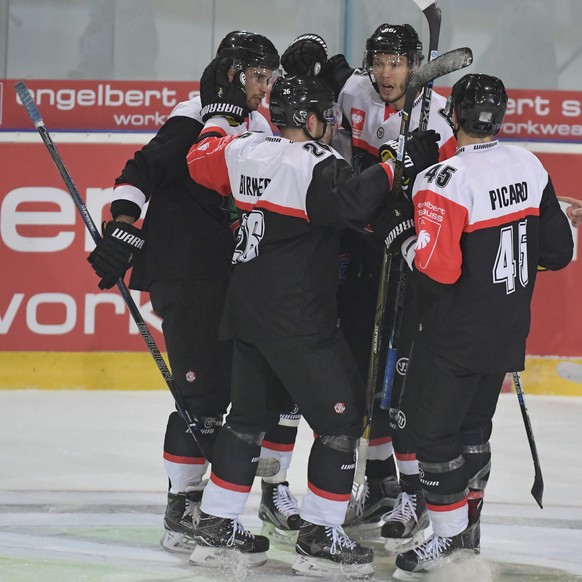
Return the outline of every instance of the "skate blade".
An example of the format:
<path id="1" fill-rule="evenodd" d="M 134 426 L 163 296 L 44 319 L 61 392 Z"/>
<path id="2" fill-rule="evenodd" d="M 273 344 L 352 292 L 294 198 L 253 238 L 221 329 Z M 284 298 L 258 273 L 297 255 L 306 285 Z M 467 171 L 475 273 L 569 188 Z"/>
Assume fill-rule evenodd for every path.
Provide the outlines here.
<path id="1" fill-rule="evenodd" d="M 478 554 L 473 549 L 464 548 L 442 559 L 426 564 L 422 571 L 414 572 L 407 571 L 397 568 L 393 574 L 393 578 L 399 580 L 426 580 L 429 575 L 433 572 L 441 572 L 440 577 L 444 578 L 448 569 L 459 563 L 468 561 L 477 558 Z M 451 570 L 451 578 L 453 577 Z"/>
<path id="2" fill-rule="evenodd" d="M 267 563 L 267 557 L 266 552 L 246 553 L 230 548 L 224 548 L 210 547 L 197 545 L 192 552 L 189 559 L 191 565 L 208 567 L 213 568 L 223 568 L 241 562 L 243 566 L 252 567 L 257 567 Z"/>
<path id="3" fill-rule="evenodd" d="M 195 541 L 184 534 L 166 529 L 160 541 L 161 546 L 167 551 L 174 553 L 191 553 L 195 547 Z"/>
<path id="4" fill-rule="evenodd" d="M 366 579 L 373 575 L 374 571 L 372 563 L 360 564 L 340 564 L 326 559 L 307 556 L 298 556 L 292 566 L 292 570 L 295 574 L 308 577 L 314 577 L 330 579 L 338 575 L 343 578 L 352 579 Z"/>
<path id="5" fill-rule="evenodd" d="M 393 579 L 406 581 L 413 580 L 421 580 L 426 577 L 427 572 L 421 573 L 417 573 L 405 571 L 397 568 L 392 576 Z"/>
<path id="6" fill-rule="evenodd" d="M 432 535 L 433 531 L 431 526 L 430 526 L 418 532 L 413 536 L 409 538 L 384 538 L 384 549 L 390 553 L 404 553 L 415 548 L 416 548 L 422 544 Z"/>
<path id="7" fill-rule="evenodd" d="M 379 538 L 381 537 L 380 533 L 383 522 L 379 520 L 376 522 L 362 523 L 350 525 L 344 525 L 343 527 L 350 538 L 354 538 L 360 540 L 369 540 Z"/>
<path id="8" fill-rule="evenodd" d="M 261 534 L 269 538 L 274 543 L 280 543 L 286 545 L 295 545 L 299 530 L 285 530 L 277 527 L 269 522 L 264 522 L 261 530 Z"/>

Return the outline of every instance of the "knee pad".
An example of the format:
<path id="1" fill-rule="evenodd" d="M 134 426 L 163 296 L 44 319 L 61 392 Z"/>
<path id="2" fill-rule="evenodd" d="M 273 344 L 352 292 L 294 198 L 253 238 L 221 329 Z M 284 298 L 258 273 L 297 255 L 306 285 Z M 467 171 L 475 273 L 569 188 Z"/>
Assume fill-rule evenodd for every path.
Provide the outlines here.
<path id="1" fill-rule="evenodd" d="M 265 432 L 253 433 L 244 433 L 234 430 L 229 424 L 225 424 L 224 429 L 228 431 L 238 439 L 242 441 L 246 444 L 256 446 L 260 446 L 265 436 Z"/>
<path id="2" fill-rule="evenodd" d="M 323 445 L 340 452 L 345 453 L 355 452 L 359 438 L 347 435 L 321 435 L 317 438 Z"/>

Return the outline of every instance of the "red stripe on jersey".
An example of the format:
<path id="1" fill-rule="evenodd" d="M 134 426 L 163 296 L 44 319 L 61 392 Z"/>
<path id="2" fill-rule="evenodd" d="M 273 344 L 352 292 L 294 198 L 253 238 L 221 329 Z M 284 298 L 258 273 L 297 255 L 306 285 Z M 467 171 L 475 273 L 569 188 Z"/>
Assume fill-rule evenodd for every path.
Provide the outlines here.
<path id="1" fill-rule="evenodd" d="M 352 144 L 357 147 L 366 151 L 372 154 L 373 156 L 378 157 L 378 148 L 373 146 L 369 144 L 365 141 L 357 138 L 352 137 Z"/>
<path id="2" fill-rule="evenodd" d="M 309 218 L 306 213 L 303 209 L 293 208 L 288 207 L 276 204 L 265 200 L 262 200 L 250 207 L 259 209 L 262 208 L 281 215 L 290 216 L 303 219 L 309 222 Z M 237 201 L 237 206 L 239 205 Z M 242 204 L 240 207 L 242 208 Z"/>
<path id="3" fill-rule="evenodd" d="M 439 151 L 439 163 L 450 158 L 456 153 L 457 145 L 457 141 L 455 137 L 451 136 L 445 143 L 440 146 Z"/>
<path id="4" fill-rule="evenodd" d="M 189 457 L 174 455 L 164 452 L 163 457 L 165 460 L 180 464 L 195 465 L 203 465 L 207 460 L 203 457 Z"/>
<path id="5" fill-rule="evenodd" d="M 207 138 L 195 144 L 188 153 L 187 160 L 190 175 L 194 181 L 203 186 L 215 191 L 224 196 L 230 195 L 231 189 L 225 155 L 225 150 L 227 145 L 238 136 L 229 136 L 224 138 Z"/>
<path id="6" fill-rule="evenodd" d="M 210 120 L 204 127 L 198 139 L 201 141 L 204 139 L 204 136 L 209 133 L 218 134 L 222 137 L 226 137 L 227 133 L 222 126 L 212 124 Z M 215 137 L 217 136 L 212 136 Z"/>
<path id="7" fill-rule="evenodd" d="M 224 480 L 219 478 L 211 471 L 210 479 L 214 484 L 221 488 L 241 493 L 249 493 L 252 486 L 248 486 L 238 485 Z"/>
<path id="8" fill-rule="evenodd" d="M 385 436 L 387 437 L 376 438 L 378 439 L 373 439 L 369 441 L 369 446 L 376 446 L 392 442 L 392 437 L 390 436 Z"/>
<path id="9" fill-rule="evenodd" d="M 414 195 L 414 201 L 415 222 L 418 240 L 415 249 L 416 253 L 414 263 L 418 270 L 437 282 L 445 284 L 454 284 L 461 275 L 462 254 L 460 246 L 460 240 L 463 232 L 468 223 L 468 210 L 463 206 L 430 190 L 426 189 L 417 191 Z"/>
<path id="10" fill-rule="evenodd" d="M 416 455 L 415 453 L 405 454 L 399 453 L 395 451 L 395 456 L 397 460 L 404 461 L 416 461 L 417 459 Z"/>
<path id="11" fill-rule="evenodd" d="M 308 481 L 308 488 L 316 495 L 325 499 L 333 501 L 338 501 L 342 502 L 349 501 L 350 497 L 351 497 L 351 493 L 343 494 L 337 494 L 322 490 L 317 487 Z"/>
<path id="12" fill-rule="evenodd" d="M 392 185 L 393 177 L 394 173 L 394 169 L 392 164 L 388 162 L 383 162 L 379 164 L 388 176 L 389 186 L 391 189 Z"/>
<path id="13" fill-rule="evenodd" d="M 385 121 L 390 117 L 393 115 L 398 113 L 397 109 L 396 111 L 391 105 L 385 104 L 384 113 L 384 121 Z"/>
<path id="14" fill-rule="evenodd" d="M 295 443 L 288 443 L 284 444 L 280 443 L 274 443 L 269 441 L 263 440 L 262 447 L 271 450 L 283 452 L 288 452 L 293 450 Z"/>
<path id="15" fill-rule="evenodd" d="M 516 212 L 500 216 L 487 220 L 480 221 L 469 225 L 465 228 L 465 232 L 471 232 L 487 228 L 499 226 L 513 222 L 528 216 L 539 216 L 540 212 L 539 207 L 529 207 Z"/>
<path id="16" fill-rule="evenodd" d="M 432 505 L 427 502 L 426 505 L 429 510 L 436 512 L 443 512 L 452 511 L 461 508 L 467 504 L 467 500 L 466 498 L 456 503 L 445 505 Z"/>

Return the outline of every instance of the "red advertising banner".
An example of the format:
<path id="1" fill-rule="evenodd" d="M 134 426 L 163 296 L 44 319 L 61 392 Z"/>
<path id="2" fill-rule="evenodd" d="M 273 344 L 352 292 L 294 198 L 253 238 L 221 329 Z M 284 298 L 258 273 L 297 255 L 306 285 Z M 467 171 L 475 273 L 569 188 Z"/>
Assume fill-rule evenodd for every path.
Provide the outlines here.
<path id="1" fill-rule="evenodd" d="M 61 130 L 74 131 L 156 131 L 176 104 L 198 94 L 199 82 L 122 81 L 42 80 L 27 80 L 26 84 L 33 94 L 36 102 L 53 131 Z M 582 92 L 574 91 L 522 90 L 508 89 L 509 99 L 507 112 L 500 137 L 523 141 L 582 143 Z M 30 130 L 30 124 L 13 88 L 15 80 L 0 80 L 0 131 Z M 436 91 L 447 96 L 450 88 L 438 87 Z"/>
<path id="2" fill-rule="evenodd" d="M 0 351 L 144 351 L 144 344 L 116 288 L 106 291 L 98 290 L 96 277 L 86 259 L 94 244 L 43 143 L 0 143 L 0 264 L 2 268 L 2 283 L 0 287 Z M 140 144 L 58 144 L 59 151 L 96 225 L 111 217 L 108 212 L 114 179 Z M 131 292 L 161 350 L 163 345 L 159 318 L 152 313 L 147 293 Z"/>
<path id="3" fill-rule="evenodd" d="M 97 289 L 97 279 L 85 258 L 94 245 L 43 144 L 39 143 L 0 143 L 0 264 L 2 268 L 2 283 L 0 287 L 0 351 L 144 351 L 143 341 L 135 328 L 120 296 L 115 289 L 104 292 Z M 538 355 L 582 356 L 582 328 L 579 324 L 579 291 L 582 287 L 582 264 L 577 258 L 567 269 L 554 273 L 540 273 L 534 297 L 533 322 L 527 353 Z M 113 181 L 126 161 L 140 145 L 134 144 L 63 143 L 58 148 L 95 223 L 107 218 Z M 578 196 L 578 186 L 574 170 L 582 161 L 581 154 L 538 154 L 552 176 L 557 192 L 567 196 Z M 159 319 L 152 313 L 147 294 L 135 293 L 134 298 L 161 349 L 163 345 Z"/>

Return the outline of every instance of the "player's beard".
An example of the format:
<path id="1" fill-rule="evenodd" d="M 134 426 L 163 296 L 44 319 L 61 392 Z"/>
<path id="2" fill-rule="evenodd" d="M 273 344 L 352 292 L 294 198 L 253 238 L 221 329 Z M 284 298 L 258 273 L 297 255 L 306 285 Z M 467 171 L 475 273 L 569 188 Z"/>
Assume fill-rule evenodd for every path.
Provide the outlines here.
<path id="1" fill-rule="evenodd" d="M 389 97 L 384 96 L 380 90 L 379 92 L 381 98 L 386 104 L 391 105 L 397 102 L 404 97 L 406 90 L 408 82 L 407 81 L 394 86 L 394 88 L 392 92 L 397 91 L 397 95 Z M 381 85 L 378 85 L 380 89 Z"/>

